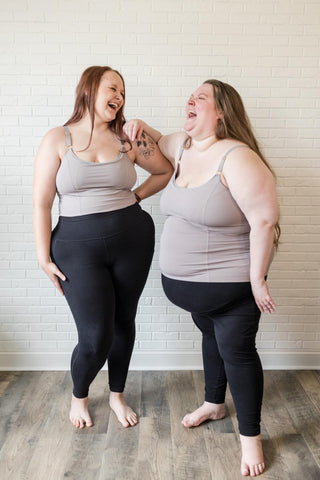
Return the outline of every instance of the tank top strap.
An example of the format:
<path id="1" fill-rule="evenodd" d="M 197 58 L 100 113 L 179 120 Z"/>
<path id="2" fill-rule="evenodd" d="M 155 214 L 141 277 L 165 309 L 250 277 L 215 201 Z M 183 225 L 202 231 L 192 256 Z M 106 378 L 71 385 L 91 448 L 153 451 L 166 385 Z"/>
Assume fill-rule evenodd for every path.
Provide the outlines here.
<path id="1" fill-rule="evenodd" d="M 229 154 L 234 150 L 238 148 L 251 148 L 247 145 L 236 145 L 232 147 L 223 155 L 223 156 L 218 167 L 217 173 L 221 173 L 226 159 Z"/>
<path id="2" fill-rule="evenodd" d="M 71 136 L 70 131 L 68 126 L 64 126 L 65 131 L 66 135 L 66 139 L 68 148 L 70 148 L 72 145 Z"/>
<path id="3" fill-rule="evenodd" d="M 180 164 L 183 152 L 187 143 L 189 139 L 189 136 L 183 143 L 180 148 L 177 162 L 177 167 Z"/>

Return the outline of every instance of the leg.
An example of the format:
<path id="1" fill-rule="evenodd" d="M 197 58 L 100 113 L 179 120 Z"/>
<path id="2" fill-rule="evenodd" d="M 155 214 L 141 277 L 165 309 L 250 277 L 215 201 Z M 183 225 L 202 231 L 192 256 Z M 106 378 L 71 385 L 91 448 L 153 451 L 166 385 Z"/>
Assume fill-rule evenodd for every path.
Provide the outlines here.
<path id="1" fill-rule="evenodd" d="M 235 305 L 223 314 L 216 315 L 214 319 L 216 336 L 219 350 L 224 362 L 227 377 L 237 412 L 243 456 L 241 467 L 241 474 L 255 476 L 263 472 L 264 465 L 260 432 L 260 422 L 263 388 L 263 374 L 260 360 L 255 345 L 255 339 L 258 327 L 260 312 L 251 293 L 243 300 L 241 304 Z"/>
<path id="2" fill-rule="evenodd" d="M 78 332 L 78 343 L 72 355 L 71 364 L 71 371 L 74 387 L 70 415 L 71 422 L 78 428 L 92 425 L 88 410 L 88 391 L 91 383 L 105 362 L 113 339 L 114 317 L 114 291 L 112 278 L 104 260 L 105 253 L 103 241 L 98 240 L 83 242 L 58 242 L 54 250 L 54 255 L 58 264 L 67 277 L 67 282 L 61 282 L 69 305 L 75 320 Z"/>
<path id="3" fill-rule="evenodd" d="M 208 314 L 197 314 L 193 313 L 192 317 L 196 325 L 202 333 L 202 350 L 205 379 L 205 400 L 212 403 L 223 404 L 225 401 L 225 395 L 227 383 L 223 360 L 220 355 L 215 335 L 213 320 Z"/>
<path id="4" fill-rule="evenodd" d="M 192 317 L 196 325 L 202 332 L 202 349 L 204 369 L 205 379 L 205 400 L 203 405 L 190 414 L 188 414 L 183 418 L 182 423 L 185 427 L 192 427 L 197 426 L 207 420 L 218 420 L 225 417 L 225 395 L 227 383 L 223 361 L 219 353 L 216 341 L 212 319 L 206 314 L 197 314 L 193 313 Z"/>
<path id="5" fill-rule="evenodd" d="M 217 304 L 216 298 L 223 304 L 227 302 L 229 298 L 224 296 L 224 289 L 220 290 L 218 295 L 215 294 L 216 284 L 182 281 L 175 280 L 162 276 L 162 281 L 164 290 L 168 298 L 175 304 L 187 310 L 192 312 L 192 317 L 195 323 L 202 333 L 202 348 L 205 378 L 205 401 L 203 405 L 190 414 L 188 414 L 183 418 L 182 422 L 185 427 L 190 427 L 197 426 L 206 420 L 216 420 L 225 417 L 225 409 L 224 405 L 226 388 L 227 384 L 223 361 L 219 352 L 216 340 L 212 318 L 207 313 L 195 313 L 206 311 L 212 309 L 213 298 Z"/>
<path id="6" fill-rule="evenodd" d="M 123 234 L 116 237 L 107 244 L 113 260 L 112 269 L 115 292 L 115 321 L 114 338 L 108 358 L 110 397 L 110 406 L 115 412 L 122 426 L 136 425 L 137 421 L 136 415 L 124 401 L 123 394 L 135 338 L 135 318 L 139 299 L 143 290 L 150 268 L 154 247 L 154 227 L 151 219 L 147 213 L 144 220 L 132 231 L 127 231 Z"/>

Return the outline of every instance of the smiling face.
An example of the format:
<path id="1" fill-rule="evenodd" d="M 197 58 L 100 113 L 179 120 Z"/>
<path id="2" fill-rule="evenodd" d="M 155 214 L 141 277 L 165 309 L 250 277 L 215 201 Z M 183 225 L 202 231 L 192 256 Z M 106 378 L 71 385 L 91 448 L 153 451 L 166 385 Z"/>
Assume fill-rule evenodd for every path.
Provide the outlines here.
<path id="1" fill-rule="evenodd" d="M 115 71 L 108 71 L 103 74 L 97 91 L 95 103 L 95 117 L 100 119 L 105 122 L 110 122 L 115 120 L 117 114 L 124 104 L 124 86 L 120 76 Z"/>
<path id="2" fill-rule="evenodd" d="M 213 87 L 209 84 L 202 84 L 190 97 L 185 108 L 186 114 L 186 118 L 184 126 L 185 131 L 192 137 L 201 139 L 214 134 L 217 123 L 220 117 L 218 112 L 217 112 L 213 95 Z"/>

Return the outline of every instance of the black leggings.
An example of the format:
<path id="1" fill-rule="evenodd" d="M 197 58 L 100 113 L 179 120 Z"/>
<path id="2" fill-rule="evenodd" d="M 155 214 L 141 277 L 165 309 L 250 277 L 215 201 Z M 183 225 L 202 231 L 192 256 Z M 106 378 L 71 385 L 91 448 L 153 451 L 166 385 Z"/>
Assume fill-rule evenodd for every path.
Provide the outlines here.
<path id="1" fill-rule="evenodd" d="M 162 276 L 163 288 L 170 301 L 176 305 L 190 312 L 195 323 L 202 333 L 202 347 L 205 378 L 205 400 L 212 403 L 223 404 L 225 399 L 227 380 L 236 408 L 240 434 L 247 436 L 257 436 L 260 432 L 260 423 L 263 388 L 263 373 L 260 360 L 255 345 L 255 339 L 258 328 L 260 313 L 253 296 L 250 282 L 238 283 L 206 283 L 175 280 Z"/>
<path id="2" fill-rule="evenodd" d="M 137 203 L 132 206 L 110 212 L 71 217 L 60 217 L 57 225 L 52 233 L 51 248 L 51 258 L 68 279 L 61 284 L 77 326 L 78 334 L 78 343 L 73 352 L 71 360 L 71 371 L 74 387 L 73 393 L 78 399 L 88 396 L 89 386 L 108 358 L 109 381 L 110 391 L 122 392 L 124 388 L 135 338 L 135 318 L 138 301 L 144 287 L 150 267 L 154 249 L 154 226 L 152 218 Z"/>

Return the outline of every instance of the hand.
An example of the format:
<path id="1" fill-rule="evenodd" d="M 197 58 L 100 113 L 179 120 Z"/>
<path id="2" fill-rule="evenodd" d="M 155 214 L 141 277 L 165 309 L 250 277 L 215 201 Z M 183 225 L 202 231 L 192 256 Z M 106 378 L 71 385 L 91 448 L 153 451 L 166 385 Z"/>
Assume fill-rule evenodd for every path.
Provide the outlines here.
<path id="1" fill-rule="evenodd" d="M 257 305 L 261 313 L 266 313 L 270 314 L 275 311 L 276 306 L 274 302 L 269 293 L 267 282 L 264 279 L 260 281 L 251 281 L 251 286 L 254 297 Z"/>
<path id="2" fill-rule="evenodd" d="M 138 119 L 133 119 L 129 121 L 128 121 L 124 124 L 123 129 L 126 134 L 132 142 L 135 140 L 140 140 L 141 138 L 142 133 L 144 129 L 144 123 L 142 120 Z"/>
<path id="3" fill-rule="evenodd" d="M 60 293 L 62 295 L 64 295 L 64 293 L 59 282 L 58 278 L 59 278 L 63 281 L 67 280 L 66 279 L 65 275 L 59 270 L 56 264 L 52 262 L 49 262 L 41 266 L 42 268 L 52 282 Z"/>

